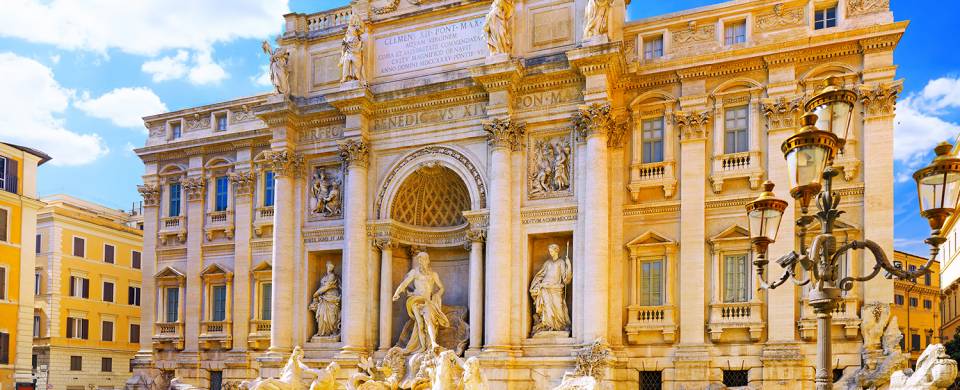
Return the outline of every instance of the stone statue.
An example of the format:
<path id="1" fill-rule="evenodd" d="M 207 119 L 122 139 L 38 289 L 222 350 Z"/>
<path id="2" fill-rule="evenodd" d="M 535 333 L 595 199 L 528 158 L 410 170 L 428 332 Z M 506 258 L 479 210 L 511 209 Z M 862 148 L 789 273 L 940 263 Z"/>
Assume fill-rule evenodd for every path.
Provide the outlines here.
<path id="1" fill-rule="evenodd" d="M 957 362 L 950 358 L 942 344 L 931 344 L 926 348 L 917 361 L 916 370 L 909 369 L 894 372 L 890 380 L 889 390 L 899 390 L 946 389 L 953 384 L 957 376 Z"/>
<path id="2" fill-rule="evenodd" d="M 585 22 L 584 26 L 583 39 L 586 40 L 595 36 L 607 36 L 608 32 L 609 14 L 613 0 L 588 0 L 585 12 Z"/>
<path id="3" fill-rule="evenodd" d="M 548 143 L 540 141 L 536 148 L 536 162 L 537 169 L 533 180 L 532 193 L 545 193 L 551 191 L 553 188 L 551 181 L 553 174 L 553 159 L 551 155 L 553 150 Z"/>
<path id="4" fill-rule="evenodd" d="M 554 162 L 553 167 L 554 171 L 553 178 L 553 190 L 558 191 L 568 189 L 570 181 L 568 164 L 571 151 L 571 147 L 569 143 L 563 142 L 558 142 L 553 145 L 554 151 Z"/>
<path id="5" fill-rule="evenodd" d="M 318 169 L 318 173 L 315 175 L 311 191 L 315 204 L 313 210 L 314 213 L 320 214 L 326 217 L 332 217 L 340 215 L 342 211 L 342 204 L 340 184 L 335 178 L 328 178 L 325 169 Z"/>
<path id="6" fill-rule="evenodd" d="M 570 327 L 570 320 L 566 303 L 565 288 L 572 282 L 572 267 L 569 255 L 569 242 L 567 248 L 567 254 L 563 259 L 559 258 L 559 246 L 555 244 L 548 245 L 549 256 L 531 282 L 529 291 L 534 303 L 535 312 L 532 335 L 547 331 L 568 332 Z"/>
<path id="7" fill-rule="evenodd" d="M 587 346 L 576 353 L 576 367 L 574 372 L 565 372 L 561 384 L 553 390 L 599 390 L 601 387 L 600 382 L 603 380 L 605 372 L 609 365 L 612 352 L 604 339 L 597 339 L 591 345 Z"/>
<path id="8" fill-rule="evenodd" d="M 262 41 L 262 50 L 270 57 L 270 70 L 271 80 L 275 88 L 277 93 L 285 95 L 290 94 L 289 75 L 289 52 L 285 49 L 281 47 L 273 49 L 267 41 Z"/>
<path id="9" fill-rule="evenodd" d="M 348 388 L 354 390 L 394 390 L 398 388 L 400 381 L 405 376 L 405 357 L 403 349 L 398 347 L 393 347 L 388 350 L 386 354 L 379 364 L 374 364 L 373 359 L 369 357 L 361 358 L 358 367 L 358 372 L 350 376 Z"/>
<path id="10" fill-rule="evenodd" d="M 355 11 L 348 24 L 346 32 L 342 42 L 342 54 L 339 63 L 341 71 L 341 82 L 346 82 L 354 80 L 364 82 L 363 49 L 363 41 L 364 27 L 358 15 Z"/>
<path id="11" fill-rule="evenodd" d="M 463 390 L 488 390 L 486 379 L 481 370 L 479 359 L 475 356 L 474 356 L 467 359 L 463 364 L 463 373 L 462 382 Z"/>
<path id="12" fill-rule="evenodd" d="M 863 346 L 861 350 L 861 365 L 859 369 L 846 372 L 835 384 L 834 388 L 850 390 L 868 388 L 883 388 L 889 384 L 891 375 L 896 371 L 907 367 L 907 357 L 901 352 L 900 343 L 903 337 L 898 326 L 896 317 L 890 315 L 889 303 L 873 302 L 865 304 L 861 310 L 861 333 L 863 337 Z"/>
<path id="13" fill-rule="evenodd" d="M 300 346 L 296 346 L 286 364 L 282 369 L 278 378 L 259 378 L 249 381 L 245 381 L 240 384 L 240 388 L 250 390 L 337 390 L 343 387 L 334 381 L 340 366 L 335 362 L 331 362 L 324 370 L 318 370 L 311 368 L 302 362 L 303 352 Z M 304 373 L 314 376 L 315 380 L 308 386 L 303 380 Z"/>
<path id="14" fill-rule="evenodd" d="M 317 331 L 316 336 L 321 337 L 334 337 L 338 336 L 340 332 L 341 322 L 340 313 L 341 301 L 340 278 L 334 271 L 335 266 L 332 261 L 327 261 L 326 266 L 327 273 L 321 279 L 319 287 L 313 295 L 313 299 L 309 308 L 315 312 L 317 324 Z"/>
<path id="15" fill-rule="evenodd" d="M 437 273 L 431 270 L 429 255 L 425 252 L 420 252 L 413 257 L 414 265 L 397 288 L 393 297 L 393 301 L 397 301 L 400 297 L 402 292 L 406 291 L 408 295 L 406 303 L 407 314 L 415 321 L 413 331 L 415 337 L 411 337 L 405 349 L 407 353 L 435 350 L 439 347 L 437 340 L 438 327 L 449 327 L 449 321 L 442 311 L 442 304 L 441 299 L 444 291 L 444 287 Z M 413 290 L 407 290 L 412 282 Z"/>
<path id="16" fill-rule="evenodd" d="M 531 195 L 544 195 L 551 192 L 568 190 L 570 186 L 570 155 L 572 150 L 569 142 L 561 139 L 553 141 L 537 141 L 533 150 L 535 159 L 531 163 L 533 170 L 530 174 Z"/>
<path id="17" fill-rule="evenodd" d="M 514 0 L 494 0 L 489 11 L 486 16 L 483 28 L 486 37 L 486 41 L 490 55 L 505 54 L 510 54 L 512 50 L 512 30 L 511 25 L 514 8 Z"/>

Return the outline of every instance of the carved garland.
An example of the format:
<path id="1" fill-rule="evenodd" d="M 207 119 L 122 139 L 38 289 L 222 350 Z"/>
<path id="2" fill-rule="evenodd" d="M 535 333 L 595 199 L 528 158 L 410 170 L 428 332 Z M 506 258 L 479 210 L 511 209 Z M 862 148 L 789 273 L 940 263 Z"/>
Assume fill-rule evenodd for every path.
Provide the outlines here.
<path id="1" fill-rule="evenodd" d="M 889 9 L 889 0 L 849 0 L 848 5 L 848 16 L 854 16 L 867 14 L 885 11 Z"/>
<path id="2" fill-rule="evenodd" d="M 374 215 L 380 216 L 384 200 L 389 184 L 393 182 L 400 170 L 413 161 L 423 156 L 430 155 L 441 155 L 453 158 L 463 165 L 474 179 L 477 184 L 477 188 L 479 195 L 480 208 L 486 208 L 486 190 L 484 181 L 479 171 L 473 163 L 465 156 L 461 153 L 448 147 L 442 146 L 428 146 L 413 152 L 406 156 L 392 168 L 385 178 L 376 198 Z"/>
<path id="3" fill-rule="evenodd" d="M 137 189 L 143 198 L 143 202 L 144 206 L 149 207 L 154 207 L 159 205 L 161 192 L 160 186 L 155 184 L 146 184 L 142 185 L 138 185 Z"/>

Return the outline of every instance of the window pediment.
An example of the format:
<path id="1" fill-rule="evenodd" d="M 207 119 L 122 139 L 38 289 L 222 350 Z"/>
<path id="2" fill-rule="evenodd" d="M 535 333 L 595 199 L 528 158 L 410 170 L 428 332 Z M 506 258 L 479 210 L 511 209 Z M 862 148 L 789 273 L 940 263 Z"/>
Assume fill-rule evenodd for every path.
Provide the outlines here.
<path id="1" fill-rule="evenodd" d="M 648 230 L 635 238 L 626 244 L 627 247 L 630 251 L 631 256 L 633 257 L 651 254 L 659 254 L 672 253 L 676 251 L 678 245 L 676 241 L 670 239 L 652 230 Z"/>
<path id="2" fill-rule="evenodd" d="M 177 281 L 185 280 L 185 274 L 174 268 L 170 266 L 166 266 L 153 277 L 156 279 L 162 279 L 179 280 Z"/>

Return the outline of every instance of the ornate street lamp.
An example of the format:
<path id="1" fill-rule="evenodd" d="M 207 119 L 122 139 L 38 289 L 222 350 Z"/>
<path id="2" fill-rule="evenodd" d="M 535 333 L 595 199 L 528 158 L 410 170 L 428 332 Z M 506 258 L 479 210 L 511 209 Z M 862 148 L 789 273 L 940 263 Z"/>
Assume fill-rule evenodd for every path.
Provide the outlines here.
<path id="1" fill-rule="evenodd" d="M 955 213 L 960 199 L 960 159 L 950 156 L 951 145 L 943 143 L 935 149 L 937 156 L 931 164 L 915 172 L 922 216 L 928 219 L 932 230 L 927 242 L 931 247 L 931 256 L 923 267 L 911 272 L 893 266 L 880 246 L 871 240 L 854 240 L 838 247 L 833 231 L 835 221 L 844 212 L 839 209 L 840 195 L 832 191 L 832 180 L 840 173 L 832 167 L 833 160 L 844 144 L 856 95 L 853 91 L 842 89 L 836 79 L 829 79 L 826 87 L 803 106 L 810 111 L 803 116 L 802 127 L 782 144 L 781 149 L 787 162 L 791 196 L 797 201 L 801 209 L 801 216 L 795 221 L 798 227 L 799 251 L 792 251 L 775 261 L 786 271 L 778 279 L 768 284 L 764 270 L 767 264 L 767 246 L 776 240 L 777 233 L 787 202 L 776 198 L 772 192 L 773 183 L 764 183 L 764 192 L 746 205 L 752 243 L 757 257 L 755 262 L 762 289 L 774 289 L 791 279 L 798 286 L 813 284 L 807 293 L 807 298 L 817 317 L 817 361 L 815 382 L 817 390 L 832 389 L 832 313 L 841 300 L 841 292 L 852 290 L 854 283 L 871 280 L 883 270 L 897 278 L 912 280 L 927 273 L 938 252 L 938 248 L 944 241 L 940 231 L 946 219 Z M 840 277 L 840 262 L 849 250 L 870 250 L 875 260 L 872 270 L 866 275 Z M 820 222 L 821 233 L 814 238 L 808 248 L 804 240 L 807 227 L 816 220 Z M 808 205 L 815 197 L 818 212 L 808 216 Z M 799 264 L 803 272 L 797 270 Z"/>

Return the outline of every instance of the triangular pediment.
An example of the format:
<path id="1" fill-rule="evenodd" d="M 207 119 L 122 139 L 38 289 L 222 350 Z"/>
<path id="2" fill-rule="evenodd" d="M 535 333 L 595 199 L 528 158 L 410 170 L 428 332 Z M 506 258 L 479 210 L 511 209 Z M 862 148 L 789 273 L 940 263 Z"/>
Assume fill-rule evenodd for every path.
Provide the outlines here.
<path id="1" fill-rule="evenodd" d="M 859 231 L 860 227 L 853 224 L 839 219 L 834 221 L 833 231 Z M 822 230 L 820 220 L 814 219 L 814 222 L 807 226 L 807 234 L 818 233 Z"/>
<path id="2" fill-rule="evenodd" d="M 262 261 L 262 262 L 258 264 L 258 265 L 251 269 L 251 272 L 272 271 L 272 266 L 270 262 L 268 261 Z"/>
<path id="3" fill-rule="evenodd" d="M 212 263 L 203 269 L 201 276 L 221 274 L 228 275 L 232 273 L 220 265 L 216 263 Z"/>
<path id="4" fill-rule="evenodd" d="M 155 273 L 155 278 L 176 278 L 178 279 L 185 278 L 185 274 L 174 268 L 170 266 L 167 266 L 162 269 L 156 274 Z"/>
<path id="5" fill-rule="evenodd" d="M 749 230 L 739 225 L 732 225 L 724 230 L 718 234 L 710 238 L 711 242 L 719 241 L 734 240 L 742 240 L 750 238 Z"/>
<path id="6" fill-rule="evenodd" d="M 652 230 L 648 230 L 627 243 L 627 247 L 632 247 L 656 245 L 662 245 L 675 244 L 676 242 Z"/>

